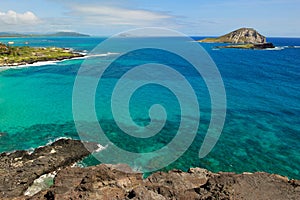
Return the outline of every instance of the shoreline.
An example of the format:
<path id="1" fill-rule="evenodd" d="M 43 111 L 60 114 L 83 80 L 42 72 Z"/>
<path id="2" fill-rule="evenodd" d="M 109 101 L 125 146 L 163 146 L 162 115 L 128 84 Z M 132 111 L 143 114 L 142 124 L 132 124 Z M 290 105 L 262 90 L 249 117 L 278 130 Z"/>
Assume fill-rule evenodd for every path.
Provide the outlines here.
<path id="1" fill-rule="evenodd" d="M 41 61 L 37 61 L 29 64 L 30 63 L 17 65 L 9 65 L 11 66 L 5 65 L 0 65 L 0 72 L 3 71 L 10 69 L 14 69 L 31 67 L 49 65 L 54 65 L 58 63 L 70 60 L 81 60 L 89 58 L 98 57 L 104 57 L 112 55 L 117 55 L 120 53 L 113 53 L 109 52 L 104 54 L 99 54 L 91 55 L 84 53 L 78 52 L 74 52 L 81 55 L 82 56 L 80 56 L 69 58 L 58 60 Z"/>
<path id="2" fill-rule="evenodd" d="M 282 199 L 288 196 L 292 199 L 297 199 L 300 195 L 300 180 L 290 179 L 280 175 L 261 172 L 250 173 L 246 172 L 239 174 L 231 172 L 222 172 L 214 173 L 202 168 L 191 168 L 186 172 L 174 169 L 168 172 L 155 172 L 148 177 L 143 179 L 143 173 L 135 172 L 127 165 L 121 164 L 116 165 L 104 164 L 88 167 L 79 167 L 73 164 L 83 159 L 91 154 L 86 148 L 82 141 L 63 138 L 59 138 L 51 143 L 48 143 L 44 146 L 36 148 L 33 152 L 23 151 L 18 151 L 0 154 L 0 194 L 0 199 L 45 199 L 49 195 L 58 199 L 85 197 L 100 197 L 94 195 L 100 195 L 102 198 L 107 197 L 119 199 L 125 199 L 131 196 L 142 198 L 149 197 L 160 197 L 159 199 L 171 198 L 180 199 L 186 198 L 191 199 L 206 199 L 212 197 L 223 197 L 226 199 L 230 199 L 234 197 L 240 199 L 255 199 L 263 197 L 270 199 Z M 99 145 L 95 143 L 85 143 L 93 152 L 99 149 Z"/>
<path id="3" fill-rule="evenodd" d="M 49 47 L 40 47 L 18 46 L 11 46 L 1 43 L 0 44 L 0 67 L 12 67 L 24 65 L 28 65 L 33 64 L 39 62 L 51 62 L 51 61 L 55 62 L 64 60 L 69 59 L 80 58 L 85 56 L 85 54 L 78 52 L 76 52 L 72 49 L 67 48 Z"/>
<path id="4" fill-rule="evenodd" d="M 52 63 L 59 62 L 67 60 L 78 59 L 84 58 L 85 56 L 85 55 L 78 53 L 74 53 L 77 55 L 66 57 L 57 58 L 45 60 L 36 60 L 32 62 L 26 62 L 14 63 L 10 63 L 2 65 L 0 65 L 0 69 L 3 68 L 19 67 L 24 66 L 29 66 L 34 65 L 38 63 Z"/>
<path id="5" fill-rule="evenodd" d="M 0 71 L 3 71 L 9 69 L 13 69 L 22 68 L 38 66 L 48 65 L 53 64 L 57 64 L 57 63 L 66 61 L 71 60 L 84 59 L 88 57 L 88 56 L 82 54 L 82 56 L 78 57 L 68 58 L 60 60 L 56 60 L 42 61 L 38 61 L 28 64 L 30 63 L 17 65 L 6 66 L 4 65 L 5 66 L 0 66 Z M 2 69 L 4 70 L 1 70 Z"/>
<path id="6" fill-rule="evenodd" d="M 218 46 L 215 48 L 224 48 L 241 49 L 247 49 L 258 50 L 269 49 L 273 49 L 276 47 L 271 43 L 262 43 L 260 44 L 231 44 L 223 46 Z"/>

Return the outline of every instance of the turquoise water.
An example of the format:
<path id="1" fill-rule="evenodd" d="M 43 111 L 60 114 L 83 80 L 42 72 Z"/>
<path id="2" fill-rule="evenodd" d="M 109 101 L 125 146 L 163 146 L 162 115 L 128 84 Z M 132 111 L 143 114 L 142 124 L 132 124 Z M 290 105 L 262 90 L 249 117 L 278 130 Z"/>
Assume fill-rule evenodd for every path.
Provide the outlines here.
<path id="1" fill-rule="evenodd" d="M 174 136 L 178 127 L 180 112 L 178 102 L 171 92 L 156 85 L 146 86 L 135 93 L 131 102 L 131 114 L 138 125 L 145 125 L 149 124 L 148 109 L 152 104 L 159 103 L 163 105 L 169 114 L 167 123 L 162 131 L 157 136 L 147 139 L 137 139 L 122 133 L 114 121 L 108 106 L 111 90 L 118 79 L 124 72 L 138 64 L 156 61 L 169 65 L 178 70 L 187 77 L 197 92 L 201 108 L 201 118 L 198 133 L 193 143 L 184 155 L 165 169 L 178 168 L 184 170 L 190 167 L 204 167 L 213 171 L 232 171 L 236 172 L 251 171 L 264 171 L 281 174 L 294 178 L 300 179 L 300 89 L 300 39 L 286 38 L 268 38 L 278 47 L 274 50 L 264 50 L 214 49 L 215 44 L 202 44 L 216 63 L 224 81 L 227 97 L 227 113 L 225 125 L 220 139 L 211 153 L 203 159 L 198 159 L 198 153 L 210 119 L 210 102 L 208 92 L 202 80 L 196 74 L 184 61 L 177 60 L 172 55 L 154 52 L 134 52 L 112 66 L 104 75 L 101 83 L 106 87 L 97 87 L 96 104 L 97 116 L 100 123 L 110 140 L 122 148 L 136 152 L 148 152 L 159 149 L 168 143 Z M 74 124 L 72 112 L 72 95 L 74 82 L 78 69 L 84 60 L 67 60 L 46 65 L 27 67 L 6 70 L 0 72 L 0 152 L 34 148 L 47 143 L 61 137 L 79 138 Z M 73 48 L 79 51 L 90 51 L 105 38 L 54 38 L 20 38 L 0 39 L 0 43 L 14 40 L 16 45 L 23 45 L 27 40 L 31 46 L 57 46 Z M 96 159 L 89 158 L 82 161 L 87 165 L 97 164 Z M 98 65 L 110 58 L 108 54 L 100 59 Z M 86 74 L 87 78 L 95 78 L 92 70 Z"/>

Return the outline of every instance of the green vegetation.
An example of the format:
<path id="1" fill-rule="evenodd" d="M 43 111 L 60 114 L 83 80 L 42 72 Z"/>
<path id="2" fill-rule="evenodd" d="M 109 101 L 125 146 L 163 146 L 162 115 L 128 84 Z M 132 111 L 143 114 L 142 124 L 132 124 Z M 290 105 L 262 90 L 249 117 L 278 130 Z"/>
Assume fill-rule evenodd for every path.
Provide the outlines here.
<path id="1" fill-rule="evenodd" d="M 216 38 L 206 38 L 202 40 L 198 41 L 200 42 L 209 43 L 235 43 L 237 42 L 233 42 L 232 37 L 231 38 L 229 34 L 226 34 L 226 35 Z M 238 43 L 247 43 L 249 42 L 247 37 L 239 36 L 238 41 Z"/>
<path id="2" fill-rule="evenodd" d="M 0 66 L 9 66 L 25 64 L 29 64 L 40 61 L 49 61 L 67 59 L 77 57 L 81 57 L 82 55 L 75 53 L 68 49 L 58 48 L 54 47 L 40 48 L 35 48 L 26 46 L 20 47 L 12 46 L 8 46 L 0 43 Z"/>
<path id="3" fill-rule="evenodd" d="M 220 38 L 207 38 L 200 40 L 197 42 L 210 43 L 218 43 L 222 42 L 218 39 Z"/>
<path id="4" fill-rule="evenodd" d="M 251 42 L 248 36 L 243 36 L 242 34 L 237 36 L 236 36 L 232 34 L 236 34 L 236 32 L 232 32 L 225 35 L 215 38 L 206 38 L 202 40 L 197 41 L 199 42 L 210 43 L 251 43 Z M 240 31 L 239 29 L 238 31 Z M 236 42 L 235 40 L 236 38 Z"/>

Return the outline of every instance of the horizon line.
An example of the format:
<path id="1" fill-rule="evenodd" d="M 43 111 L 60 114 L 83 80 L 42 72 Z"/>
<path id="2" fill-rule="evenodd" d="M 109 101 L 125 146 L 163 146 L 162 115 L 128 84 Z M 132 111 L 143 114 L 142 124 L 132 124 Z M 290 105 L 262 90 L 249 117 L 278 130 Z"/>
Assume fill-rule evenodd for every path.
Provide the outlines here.
<path id="1" fill-rule="evenodd" d="M 41 36 L 45 35 L 46 36 L 51 34 L 60 33 L 75 33 L 80 34 L 87 35 L 87 37 L 110 37 L 114 35 L 116 35 L 119 33 L 114 33 L 107 35 L 96 34 L 79 32 L 75 31 L 62 31 L 44 32 L 24 32 L 6 31 L 1 31 L 0 33 L 15 34 L 26 35 L 24 36 L 25 38 L 27 34 L 29 37 L 33 37 L 41 35 Z M 263 35 L 267 38 L 300 38 L 300 36 L 295 36 L 277 35 L 273 35 L 267 36 Z M 202 35 L 190 34 L 186 34 L 187 36 L 192 37 L 214 37 L 212 38 L 223 36 L 221 35 Z M 0 38 L 20 38 L 23 36 L 11 36 L 13 37 L 5 36 L 1 36 L 0 34 Z M 171 35 L 169 36 L 164 36 L 167 37 L 172 37 Z M 71 36 L 65 36 L 68 37 L 73 37 Z M 76 37 L 81 37 L 79 36 L 73 36 Z M 133 36 L 127 36 L 130 37 L 135 37 Z M 53 36 L 51 37 L 55 37 L 57 36 Z M 82 37 L 84 37 L 83 35 Z M 30 36 L 31 35 L 33 36 Z"/>

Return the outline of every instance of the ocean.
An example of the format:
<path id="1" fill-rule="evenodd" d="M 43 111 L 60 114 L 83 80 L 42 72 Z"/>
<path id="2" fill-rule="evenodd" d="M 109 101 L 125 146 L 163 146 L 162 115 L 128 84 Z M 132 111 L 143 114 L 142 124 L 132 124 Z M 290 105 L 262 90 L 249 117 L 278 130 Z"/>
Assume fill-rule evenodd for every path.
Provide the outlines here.
<path id="1" fill-rule="evenodd" d="M 210 98 L 208 89 L 199 75 L 184 61 L 164 52 L 159 52 L 151 49 L 141 52 L 137 51 L 129 54 L 111 66 L 104 74 L 97 88 L 95 98 L 95 108 L 98 121 L 109 140 L 120 148 L 137 153 L 154 151 L 160 149 L 170 142 L 175 135 L 180 123 L 180 105 L 172 91 L 155 84 L 149 84 L 136 91 L 130 100 L 130 110 L 132 119 L 140 126 L 146 126 L 151 122 L 148 111 L 153 104 L 160 104 L 165 108 L 168 119 L 159 134 L 148 138 L 136 138 L 123 133 L 119 125 L 113 118 L 109 100 L 112 96 L 113 87 L 124 73 L 138 65 L 148 63 L 159 63 L 170 66 L 184 75 L 191 83 L 196 92 L 200 107 L 201 116 L 197 133 L 192 143 L 182 156 L 161 170 L 177 169 L 186 170 L 191 167 L 202 167 L 214 172 L 227 171 L 240 173 L 262 171 L 279 174 L 293 178 L 300 179 L 300 46 L 300 38 L 266 38 L 275 45 L 276 49 L 258 50 L 232 49 L 217 49 L 218 44 L 212 44 L 200 43 L 214 61 L 222 77 L 225 87 L 227 103 L 226 118 L 222 133 L 215 147 L 206 157 L 200 159 L 198 154 L 210 120 Z M 38 63 L 31 66 L 16 67 L 4 70 L 0 68 L 0 152 L 9 152 L 17 150 L 31 150 L 62 137 L 78 139 L 85 133 L 79 135 L 75 126 L 72 108 L 73 87 L 78 72 L 83 62 L 83 58 L 56 62 Z M 99 37 L 37 37 L 35 38 L 0 38 L 0 42 L 14 41 L 16 45 L 25 45 L 25 41 L 31 46 L 53 46 L 71 48 L 77 51 L 89 53 L 101 42 L 106 39 Z M 115 52 L 106 52 L 90 63 L 93 68 L 83 75 L 88 79 L 99 78 L 95 75 L 98 68 L 111 59 Z M 100 162 L 91 156 L 78 163 L 84 166 L 94 165 Z M 91 124 L 91 130 L 94 122 L 87 118 L 84 123 Z M 138 167 L 139 159 L 132 167 Z M 193 137 L 187 132 L 185 137 Z M 192 37 L 196 40 L 202 37 Z"/>

